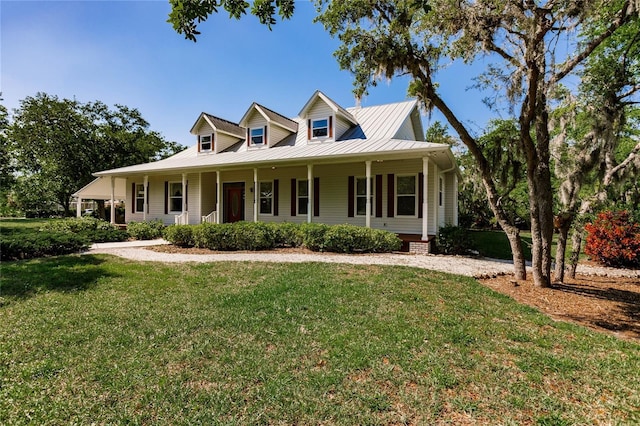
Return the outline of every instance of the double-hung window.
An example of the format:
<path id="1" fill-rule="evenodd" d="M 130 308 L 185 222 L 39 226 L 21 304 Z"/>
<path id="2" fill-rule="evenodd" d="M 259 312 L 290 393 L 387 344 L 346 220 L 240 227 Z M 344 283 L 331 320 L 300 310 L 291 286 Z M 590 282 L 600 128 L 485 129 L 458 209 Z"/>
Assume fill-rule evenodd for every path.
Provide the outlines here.
<path id="1" fill-rule="evenodd" d="M 135 209 L 136 213 L 139 213 L 144 212 L 144 185 L 142 184 L 136 184 L 135 187 Z"/>
<path id="2" fill-rule="evenodd" d="M 298 207 L 297 212 L 300 215 L 307 214 L 308 212 L 309 195 L 308 180 L 297 180 L 297 203 Z"/>
<path id="3" fill-rule="evenodd" d="M 417 175 L 399 175 L 396 179 L 396 188 L 397 216 L 416 216 L 417 212 Z"/>
<path id="4" fill-rule="evenodd" d="M 264 144 L 264 130 L 263 126 L 258 128 L 253 128 L 250 130 L 251 144 L 254 145 L 260 145 Z"/>
<path id="5" fill-rule="evenodd" d="M 168 197 L 169 211 L 173 213 L 182 212 L 182 199 L 183 195 L 182 190 L 183 190 L 181 182 L 169 182 L 169 190 Z"/>
<path id="6" fill-rule="evenodd" d="M 355 187 L 355 194 L 356 216 L 366 216 L 366 177 L 358 177 L 355 180 L 356 189 Z M 370 186 L 371 190 L 370 199 L 371 204 L 373 207 L 373 193 L 374 191 L 373 180 L 371 177 L 370 182 Z"/>
<path id="7" fill-rule="evenodd" d="M 267 181 L 265 182 L 260 182 L 259 187 L 260 206 L 259 208 L 260 214 L 273 214 L 273 194 L 274 196 L 273 187 L 273 181 Z"/>
<path id="8" fill-rule="evenodd" d="M 312 120 L 312 138 L 326 138 L 329 134 L 329 122 L 328 118 Z"/>
<path id="9" fill-rule="evenodd" d="M 200 150 L 201 152 L 206 151 L 211 151 L 212 149 L 212 135 L 201 135 L 200 138 Z"/>

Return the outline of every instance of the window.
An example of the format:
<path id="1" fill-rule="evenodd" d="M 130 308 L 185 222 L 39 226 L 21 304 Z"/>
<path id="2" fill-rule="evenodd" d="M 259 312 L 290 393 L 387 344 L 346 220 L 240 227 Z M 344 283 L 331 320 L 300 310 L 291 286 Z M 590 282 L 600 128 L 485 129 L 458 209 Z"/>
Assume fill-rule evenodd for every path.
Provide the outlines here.
<path id="1" fill-rule="evenodd" d="M 182 212 L 182 196 L 183 198 L 182 189 L 182 182 L 170 182 L 169 185 L 169 195 L 168 193 L 169 199 L 168 201 L 169 205 L 169 212 Z"/>
<path id="2" fill-rule="evenodd" d="M 439 206 L 441 207 L 443 206 L 444 188 L 444 181 L 442 177 L 440 177 L 439 180 Z"/>
<path id="3" fill-rule="evenodd" d="M 260 182 L 259 187 L 260 206 L 259 208 L 260 214 L 273 214 L 273 184 L 272 180 L 267 182 Z"/>
<path id="4" fill-rule="evenodd" d="M 416 216 L 417 209 L 416 205 L 417 201 L 416 191 L 417 187 L 415 175 L 408 175 L 403 176 L 397 176 L 396 184 L 397 214 L 399 216 Z"/>
<path id="5" fill-rule="evenodd" d="M 356 215 L 361 216 L 366 216 L 366 177 L 361 178 L 356 178 L 355 183 L 356 187 L 355 194 L 356 198 L 355 202 L 356 208 Z M 373 195 L 374 189 L 373 180 L 371 177 L 370 181 L 371 189 L 370 200 L 373 208 Z"/>
<path id="6" fill-rule="evenodd" d="M 144 210 L 144 185 L 142 184 L 136 184 L 135 189 L 135 212 L 143 212 Z"/>
<path id="7" fill-rule="evenodd" d="M 251 140 L 251 144 L 256 145 L 260 145 L 264 143 L 264 128 L 260 127 L 261 128 L 252 128 L 250 131 Z"/>
<path id="8" fill-rule="evenodd" d="M 318 120 L 312 120 L 312 138 L 321 138 L 329 136 L 329 119 L 320 119 Z"/>
<path id="9" fill-rule="evenodd" d="M 212 135 L 204 135 L 200 136 L 200 151 L 211 151 L 212 147 Z"/>
<path id="10" fill-rule="evenodd" d="M 298 209 L 298 214 L 302 215 L 308 213 L 309 192 L 308 184 L 308 180 L 297 180 L 298 189 L 297 193 Z"/>

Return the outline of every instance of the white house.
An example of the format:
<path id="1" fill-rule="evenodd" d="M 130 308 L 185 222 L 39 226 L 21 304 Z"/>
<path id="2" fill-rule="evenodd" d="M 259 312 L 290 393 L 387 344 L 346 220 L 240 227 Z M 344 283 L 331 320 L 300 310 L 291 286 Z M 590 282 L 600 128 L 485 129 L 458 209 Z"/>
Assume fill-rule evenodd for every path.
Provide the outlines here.
<path id="1" fill-rule="evenodd" d="M 196 224 L 204 221 L 222 223 L 238 221 L 347 223 L 388 230 L 396 233 L 414 235 L 416 240 L 429 241 L 440 225 L 457 223 L 458 169 L 449 145 L 426 142 L 417 102 L 413 100 L 379 106 L 343 108 L 317 90 L 294 118 L 288 118 L 254 102 L 237 124 L 202 112 L 190 130 L 197 143 L 184 151 L 160 161 L 98 172 L 94 175 L 111 182 L 126 180 L 126 222 L 160 219 L 167 224 Z"/>

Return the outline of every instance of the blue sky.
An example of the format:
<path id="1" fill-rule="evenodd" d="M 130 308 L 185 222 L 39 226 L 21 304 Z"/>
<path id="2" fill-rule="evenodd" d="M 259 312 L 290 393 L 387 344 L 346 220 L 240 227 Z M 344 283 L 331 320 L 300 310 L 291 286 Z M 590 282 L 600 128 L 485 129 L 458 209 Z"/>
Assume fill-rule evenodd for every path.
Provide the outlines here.
<path id="1" fill-rule="evenodd" d="M 199 27 L 202 33 L 196 44 L 183 38 L 166 21 L 170 8 L 168 1 L 0 1 L 0 88 L 5 106 L 10 110 L 18 107 L 20 100 L 40 92 L 86 102 L 99 100 L 109 105 L 120 104 L 139 109 L 152 128 L 168 139 L 189 146 L 196 141 L 188 132 L 201 111 L 238 122 L 253 100 L 287 116 L 295 116 L 317 88 L 344 107 L 354 106 L 350 72 L 340 70 L 332 54 L 340 44 L 328 35 L 321 25 L 312 23 L 315 12 L 313 5 L 305 1 L 298 2 L 293 20 L 276 23 L 271 32 L 249 15 L 239 21 L 229 19 L 225 12 L 213 16 Z M 490 117 L 478 92 L 466 89 L 472 85 L 470 68 L 455 64 L 439 75 L 442 95 L 472 130 L 478 132 Z M 362 101 L 363 106 L 406 100 L 407 78 L 396 78 L 390 82 L 382 82 Z M 436 112 L 430 120 L 425 116 L 425 127 L 435 119 L 443 120 Z"/>

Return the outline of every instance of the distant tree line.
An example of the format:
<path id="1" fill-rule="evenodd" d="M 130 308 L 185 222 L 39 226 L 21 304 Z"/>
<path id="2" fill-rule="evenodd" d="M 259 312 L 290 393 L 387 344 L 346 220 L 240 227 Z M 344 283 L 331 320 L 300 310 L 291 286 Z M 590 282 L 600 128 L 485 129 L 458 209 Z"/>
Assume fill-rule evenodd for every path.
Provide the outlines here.
<path id="1" fill-rule="evenodd" d="M 166 140 L 162 135 L 149 129 L 149 124 L 137 109 L 121 105 L 111 108 L 99 101 L 84 103 L 43 93 L 20 100 L 20 106 L 10 114 L 4 106 L 0 104 L 0 216 L 49 214 L 54 211 L 60 211 L 65 215 L 71 215 L 71 195 L 94 179 L 93 172 L 162 159 L 184 149 L 180 144 Z"/>

